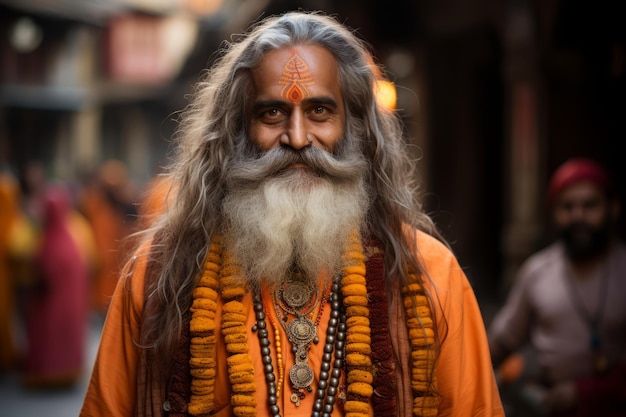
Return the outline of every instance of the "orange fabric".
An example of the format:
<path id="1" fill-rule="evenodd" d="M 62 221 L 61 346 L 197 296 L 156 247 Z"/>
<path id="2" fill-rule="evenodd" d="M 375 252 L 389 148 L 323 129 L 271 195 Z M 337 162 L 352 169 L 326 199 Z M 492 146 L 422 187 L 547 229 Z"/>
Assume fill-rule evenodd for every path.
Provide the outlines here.
<path id="1" fill-rule="evenodd" d="M 132 225 L 126 223 L 123 213 L 114 207 L 98 189 L 85 189 L 81 199 L 81 208 L 92 228 L 97 250 L 98 267 L 92 284 L 91 295 L 91 303 L 95 312 L 101 313 L 106 312 L 108 304 L 116 286 L 121 266 L 120 246 L 124 240 L 131 232 Z"/>
<path id="2" fill-rule="evenodd" d="M 500 382 L 504 384 L 510 384 L 515 382 L 522 374 L 524 370 L 525 364 L 525 359 L 522 353 L 517 352 L 510 355 L 504 360 L 496 370 L 496 375 Z"/>
<path id="3" fill-rule="evenodd" d="M 150 182 L 144 195 L 139 207 L 140 220 L 141 222 L 140 227 L 148 227 L 162 213 L 167 210 L 169 204 L 175 197 L 176 190 L 172 187 L 171 180 L 167 177 L 160 175 L 156 175 Z"/>
<path id="4" fill-rule="evenodd" d="M 119 280 L 107 313 L 95 364 L 80 416 L 97 416 L 102 417 L 135 416 L 136 384 L 138 375 L 139 351 L 135 342 L 139 340 L 139 321 L 143 306 L 144 296 L 143 279 L 147 264 L 147 253 L 139 254 L 128 264 Z"/>
<path id="5" fill-rule="evenodd" d="M 440 356 L 436 368 L 438 387 L 443 399 L 439 409 L 438 417 L 451 416 L 459 416 L 488 417 L 505 416 L 494 376 L 483 319 L 473 290 L 454 256 L 439 242 L 418 232 L 417 240 L 421 255 L 420 259 L 425 267 L 432 282 L 424 284 L 436 301 L 440 300 L 440 308 L 434 307 L 440 331 L 444 338 Z"/>
<path id="6" fill-rule="evenodd" d="M 273 335 L 275 330 L 274 324 L 278 327 L 280 335 L 280 341 L 282 349 L 284 378 L 278 403 L 282 416 L 310 416 L 314 401 L 315 393 L 309 393 L 301 400 L 301 404 L 298 408 L 290 399 L 291 392 L 289 378 L 289 371 L 295 362 L 294 355 L 290 348 L 286 333 L 279 323 L 275 309 L 271 307 L 271 296 L 264 291 L 264 299 L 267 317 L 267 328 L 273 345 L 274 343 Z M 231 392 L 224 360 L 218 368 L 215 394 L 216 416 L 231 417 L 230 396 Z M 315 380 L 319 380 L 319 374 L 323 352 L 327 324 L 330 317 L 331 309 L 328 303 L 324 306 L 319 322 L 318 333 L 320 340 L 319 344 L 312 344 L 309 353 L 309 364 L 315 373 Z M 259 410 L 261 410 L 267 396 L 267 389 L 260 355 L 253 355 L 253 363 L 255 371 L 255 383 L 257 387 L 256 396 Z M 248 312 L 247 328 L 251 329 L 256 322 L 251 295 L 244 297 L 244 306 Z M 249 332 L 248 337 L 250 352 L 260 352 L 261 348 L 256 333 Z M 218 357 L 226 357 L 225 345 L 219 334 L 218 341 Z M 275 375 L 278 371 L 276 349 L 271 350 Z M 335 407 L 332 416 L 340 416 L 339 407 Z M 266 415 L 259 412 L 259 416 Z M 221 327 L 218 321 L 217 326 Z"/>
<path id="7" fill-rule="evenodd" d="M 439 331 L 445 336 L 437 368 L 438 388 L 443 397 L 438 416 L 456 416 L 493 417 L 504 416 L 494 376 L 482 317 L 472 289 L 453 255 L 440 242 L 418 231 L 417 237 L 424 264 L 433 282 L 426 285 L 440 305 L 434 309 L 438 315 Z M 111 304 L 103 332 L 101 344 L 80 416 L 84 417 L 127 416 L 135 415 L 138 350 L 133 342 L 138 338 L 139 319 L 143 303 L 143 276 L 146 266 L 146 254 L 138 256 L 131 281 L 121 278 Z M 288 371 L 292 362 L 285 333 L 281 330 L 281 339 L 285 364 L 285 383 L 278 403 L 285 416 L 310 415 L 314 393 L 308 395 L 298 409 L 289 402 Z M 218 361 L 215 401 L 218 416 L 229 416 L 231 412 L 229 402 L 230 391 L 225 361 Z M 394 351 L 405 358 L 409 350 L 403 316 L 396 303 L 392 329 L 396 329 Z M 260 412 L 267 396 L 260 358 L 256 355 L 254 364 L 258 390 L 257 398 Z M 315 351 L 323 350 L 323 336 L 320 343 L 313 346 L 313 352 L 309 355 L 313 369 L 318 372 L 320 362 L 314 361 Z M 319 334 L 324 336 L 330 310 L 327 305 L 321 318 Z M 410 390 L 410 368 L 400 373 L 399 383 Z M 412 400 L 408 397 L 401 406 L 403 417 L 411 417 Z M 250 331 L 249 337 L 251 352 L 259 351 L 258 337 Z M 226 356 L 224 343 L 219 343 L 218 357 Z M 247 329 L 251 329 L 255 315 L 249 314 Z M 245 298 L 245 306 L 252 312 L 251 298 Z M 276 369 L 276 351 L 273 351 L 273 363 Z M 341 407 L 335 407 L 335 415 L 340 415 Z M 221 309 L 216 314 L 221 318 Z"/>
<path id="8" fill-rule="evenodd" d="M 91 225 L 81 213 L 76 210 L 72 210 L 70 214 L 69 223 L 69 230 L 76 242 L 78 242 L 79 250 L 83 259 L 87 265 L 92 275 L 98 263 L 98 254 L 94 234 Z"/>
<path id="9" fill-rule="evenodd" d="M 15 339 L 16 328 L 14 322 L 17 304 L 16 295 L 26 287 L 33 283 L 34 275 L 33 259 L 39 244 L 37 232 L 20 207 L 20 197 L 19 184 L 14 177 L 6 173 L 0 173 L 0 372 L 16 368 L 20 361 L 19 345 Z"/>
<path id="10" fill-rule="evenodd" d="M 19 194 L 17 182 L 14 178 L 4 174 L 0 174 L 0 372 L 15 367 L 17 356 L 13 332 L 13 321 L 15 301 L 15 288 L 16 280 L 11 265 L 10 243 L 11 231 L 19 216 L 19 209 L 18 202 Z"/>

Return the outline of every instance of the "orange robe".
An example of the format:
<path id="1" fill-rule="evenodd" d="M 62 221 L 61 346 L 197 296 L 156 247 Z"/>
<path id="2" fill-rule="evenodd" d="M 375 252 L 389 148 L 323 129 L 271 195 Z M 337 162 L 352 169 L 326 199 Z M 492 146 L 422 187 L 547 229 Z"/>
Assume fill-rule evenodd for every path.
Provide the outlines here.
<path id="1" fill-rule="evenodd" d="M 14 367 L 17 362 L 17 356 L 13 325 L 15 303 L 16 279 L 11 263 L 11 233 L 19 217 L 18 194 L 18 185 L 15 179 L 4 174 L 0 174 L 0 371 L 5 371 Z"/>
<path id="2" fill-rule="evenodd" d="M 102 191 L 95 187 L 85 189 L 80 200 L 80 208 L 91 227 L 96 246 L 98 263 L 94 278 L 91 284 L 91 305 L 94 312 L 99 313 L 105 313 L 116 286 L 120 271 L 122 267 L 123 251 L 123 244 L 127 236 L 132 232 L 133 224 L 128 222 L 124 214 L 107 199 Z"/>
<path id="3" fill-rule="evenodd" d="M 443 399 L 439 409 L 439 416 L 455 416 L 496 417 L 504 415 L 492 368 L 482 316 L 473 291 L 466 277 L 451 252 L 435 239 L 420 232 L 416 233 L 422 261 L 432 281 L 425 285 L 439 304 L 434 308 L 441 331 L 445 336 L 436 370 L 438 389 Z M 81 412 L 80 417 L 136 416 L 136 383 L 138 376 L 139 351 L 135 344 L 139 337 L 139 325 L 144 299 L 143 277 L 145 273 L 147 257 L 145 252 L 136 256 L 128 284 L 121 278 L 111 304 L 102 335 L 101 343 Z M 401 305 L 391 303 L 394 351 L 406 366 L 399 371 L 398 386 L 401 416 L 410 417 L 412 404 L 408 353 L 410 349 Z M 292 362 L 285 333 L 280 328 L 285 360 L 285 377 L 278 404 L 284 416 L 310 416 L 314 394 L 308 394 L 300 407 L 295 407 L 289 400 L 290 393 L 288 371 Z M 229 401 L 230 391 L 225 360 L 218 361 L 215 397 L 216 416 L 232 416 Z M 262 406 L 267 393 L 260 355 L 256 355 L 254 359 L 259 417 L 268 415 L 267 408 Z M 251 352 L 259 352 L 258 337 L 250 331 L 255 322 L 250 295 L 244 299 L 244 306 L 249 309 L 247 328 Z M 309 362 L 317 374 L 319 367 L 319 352 L 324 347 L 322 342 L 311 347 Z M 330 308 L 325 308 L 320 321 L 319 334 L 325 335 Z M 226 358 L 225 347 L 218 332 L 218 357 Z M 332 416 L 343 416 L 342 407 L 336 406 Z M 218 306 L 217 319 L 219 325 L 221 310 Z M 273 363 L 276 369 L 276 355 L 273 351 Z"/>
<path id="4" fill-rule="evenodd" d="M 169 205 L 175 198 L 176 190 L 172 187 L 171 180 L 167 177 L 161 175 L 157 175 L 150 181 L 138 208 L 140 223 L 137 228 L 142 229 L 151 225 L 153 221 L 157 219 L 159 215 L 168 209 Z"/>

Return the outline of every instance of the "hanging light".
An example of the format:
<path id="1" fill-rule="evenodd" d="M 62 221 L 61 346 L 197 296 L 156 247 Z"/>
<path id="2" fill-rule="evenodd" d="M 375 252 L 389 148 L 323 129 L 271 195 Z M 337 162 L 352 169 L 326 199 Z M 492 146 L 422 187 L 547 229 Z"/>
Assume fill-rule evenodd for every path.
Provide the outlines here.
<path id="1" fill-rule="evenodd" d="M 383 79 L 377 79 L 375 87 L 375 94 L 377 102 L 380 106 L 386 110 L 391 112 L 395 111 L 397 103 L 397 94 L 395 85 L 393 82 Z"/>
<path id="2" fill-rule="evenodd" d="M 40 44 L 43 38 L 43 31 L 40 26 L 36 24 L 34 20 L 28 17 L 22 17 L 17 20 L 12 27 L 10 33 L 10 41 L 13 48 L 20 53 L 28 53 L 34 51 Z"/>
<path id="3" fill-rule="evenodd" d="M 369 57 L 369 64 L 373 71 L 375 76 L 373 88 L 376 101 L 379 106 L 386 111 L 391 112 L 395 111 L 397 102 L 397 97 L 395 84 L 387 79 L 384 75 L 380 65 L 375 62 L 374 58 L 371 54 Z"/>

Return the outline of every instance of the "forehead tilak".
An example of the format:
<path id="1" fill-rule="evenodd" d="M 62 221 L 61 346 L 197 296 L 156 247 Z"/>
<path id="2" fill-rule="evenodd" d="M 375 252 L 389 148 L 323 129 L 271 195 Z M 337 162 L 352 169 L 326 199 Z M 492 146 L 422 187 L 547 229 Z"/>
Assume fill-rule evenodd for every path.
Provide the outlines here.
<path id="1" fill-rule="evenodd" d="M 294 103 L 298 103 L 304 98 L 310 96 L 310 92 L 307 87 L 315 84 L 308 65 L 297 52 L 292 52 L 284 66 L 280 77 L 278 83 L 283 86 L 280 96 Z"/>

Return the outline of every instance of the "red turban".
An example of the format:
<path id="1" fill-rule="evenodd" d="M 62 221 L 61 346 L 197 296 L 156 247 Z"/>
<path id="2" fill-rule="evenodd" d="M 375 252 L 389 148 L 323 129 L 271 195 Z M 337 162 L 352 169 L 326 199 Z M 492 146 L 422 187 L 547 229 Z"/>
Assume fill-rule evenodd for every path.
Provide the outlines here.
<path id="1" fill-rule="evenodd" d="M 549 201 L 553 201 L 561 191 L 567 187 L 575 183 L 583 181 L 590 181 L 603 189 L 607 193 L 611 191 L 613 184 L 611 177 L 605 169 L 597 163 L 589 159 L 583 158 L 575 158 L 569 160 L 560 166 L 554 173 L 550 181 L 548 191 L 548 197 Z"/>

